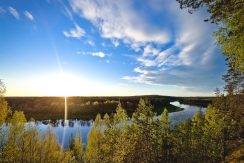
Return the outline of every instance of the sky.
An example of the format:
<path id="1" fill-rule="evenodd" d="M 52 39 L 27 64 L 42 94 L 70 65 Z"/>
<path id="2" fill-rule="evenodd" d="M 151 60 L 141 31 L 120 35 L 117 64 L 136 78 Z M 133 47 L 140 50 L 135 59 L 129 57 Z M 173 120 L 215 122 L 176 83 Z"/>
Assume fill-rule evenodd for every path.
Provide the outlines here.
<path id="1" fill-rule="evenodd" d="M 178 3 L 173 0 L 65 0 L 23 0 L 19 1 L 13 0 L 0 0 L 0 78 L 5 84 L 7 88 L 6 96 L 58 96 L 62 95 L 83 96 L 114 96 L 153 95 L 188 96 L 209 96 L 213 94 L 216 87 L 223 87 L 222 75 L 226 72 L 225 61 L 220 49 L 215 43 L 214 33 L 216 25 L 202 21 L 209 16 L 204 9 L 190 14 L 185 10 L 181 10 Z"/>

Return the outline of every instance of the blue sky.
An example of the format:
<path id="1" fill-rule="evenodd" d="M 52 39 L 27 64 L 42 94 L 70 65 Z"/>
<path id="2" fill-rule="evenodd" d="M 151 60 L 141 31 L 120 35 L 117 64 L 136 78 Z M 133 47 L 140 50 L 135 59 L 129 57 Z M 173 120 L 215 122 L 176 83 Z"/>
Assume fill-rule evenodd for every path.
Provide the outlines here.
<path id="1" fill-rule="evenodd" d="M 0 77 L 7 86 L 7 96 L 41 96 L 70 95 L 101 96 L 154 94 L 163 95 L 188 96 L 204 96 L 213 95 L 214 88 L 223 86 L 222 75 L 226 70 L 225 62 L 220 50 L 215 44 L 213 33 L 215 29 L 215 25 L 202 21 L 209 16 L 203 11 L 198 11 L 191 15 L 185 10 L 180 10 L 178 3 L 172 0 L 153 0 L 149 1 L 143 0 L 70 0 L 66 1 L 58 0 L 35 1 L 31 0 L 16 1 L 10 0 L 1 0 L 0 5 Z"/>

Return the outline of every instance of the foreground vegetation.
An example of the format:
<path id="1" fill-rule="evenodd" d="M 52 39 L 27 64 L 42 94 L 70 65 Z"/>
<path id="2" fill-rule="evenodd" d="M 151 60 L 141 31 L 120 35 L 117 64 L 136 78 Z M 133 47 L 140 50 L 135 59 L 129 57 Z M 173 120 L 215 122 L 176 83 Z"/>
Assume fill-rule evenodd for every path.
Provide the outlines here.
<path id="1" fill-rule="evenodd" d="M 197 112 L 191 120 L 188 120 L 172 128 L 171 127 L 167 109 L 165 109 L 159 118 L 155 118 L 156 112 L 153 111 L 153 107 L 148 100 L 140 99 L 136 110 L 130 119 L 125 110 L 119 102 L 115 113 L 110 115 L 106 114 L 102 118 L 100 114 L 97 115 L 92 128 L 89 133 L 87 145 L 84 150 L 80 134 L 70 141 L 69 149 L 63 150 L 51 128 L 44 134 L 40 134 L 35 126 L 30 124 L 26 126 L 26 119 L 24 113 L 20 111 L 14 111 L 13 114 L 1 94 L 0 112 L 1 110 L 0 123 L 0 162 L 20 162 L 24 163 L 33 162 L 48 163 L 59 162 L 88 162 L 92 163 L 101 162 L 134 162 L 142 162 L 218 162 L 229 159 L 234 155 L 234 160 L 243 160 L 243 156 L 234 149 L 238 148 L 239 151 L 243 151 L 241 134 L 244 134 L 242 129 L 243 123 L 240 118 L 240 109 L 238 103 L 241 98 L 236 96 L 218 94 L 216 99 L 213 104 L 208 106 L 204 116 L 201 111 Z M 234 106 L 235 112 L 232 111 Z M 7 123 L 8 129 L 6 127 Z"/>
<path id="2" fill-rule="evenodd" d="M 243 148 L 244 122 L 244 91 L 243 36 L 243 19 L 244 5 L 243 0 L 224 0 L 220 1 L 212 0 L 177 0 L 181 3 L 181 8 L 188 8 L 192 11 L 204 6 L 210 14 L 210 21 L 219 24 L 216 34 L 217 38 L 217 42 L 221 47 L 226 57 L 228 67 L 228 71 L 224 78 L 226 82 L 226 93 L 222 94 L 217 90 L 215 99 L 212 105 L 209 105 L 204 116 L 200 111 L 195 114 L 193 118 L 171 128 L 167 109 L 164 110 L 159 119 L 155 118 L 156 113 L 151 104 L 146 100 L 141 99 L 135 111 L 130 119 L 121 103 L 117 103 L 118 105 L 115 113 L 110 115 L 105 114 L 102 119 L 100 114 L 97 115 L 93 126 L 89 134 L 86 150 L 83 151 L 83 147 L 80 135 L 71 140 L 69 148 L 63 151 L 51 129 L 49 129 L 45 135 L 40 134 L 33 125 L 25 126 L 26 119 L 24 113 L 20 111 L 16 111 L 12 113 L 3 97 L 4 87 L 0 87 L 0 162 L 20 162 L 24 163 L 33 162 L 49 163 L 58 162 L 87 162 L 91 163 L 102 162 L 145 162 L 145 163 L 158 162 L 240 162 L 244 160 Z M 6 129 L 5 124 L 8 124 L 8 130 Z"/>

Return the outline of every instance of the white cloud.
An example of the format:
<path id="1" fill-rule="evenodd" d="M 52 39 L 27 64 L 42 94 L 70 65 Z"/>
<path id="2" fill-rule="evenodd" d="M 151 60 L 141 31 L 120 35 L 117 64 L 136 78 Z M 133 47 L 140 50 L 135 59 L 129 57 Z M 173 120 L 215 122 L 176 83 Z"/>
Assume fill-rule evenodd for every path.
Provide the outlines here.
<path id="1" fill-rule="evenodd" d="M 24 11 L 24 16 L 25 14 L 26 18 L 32 21 L 34 20 L 34 19 L 33 15 L 29 12 L 28 11 Z"/>
<path id="2" fill-rule="evenodd" d="M 11 7 L 8 7 L 9 12 L 17 19 L 21 18 L 20 17 L 18 11 L 14 8 L 10 6 Z"/>
<path id="3" fill-rule="evenodd" d="M 98 57 L 103 58 L 106 56 L 107 56 L 104 52 L 100 51 L 96 52 L 85 52 L 77 51 L 77 54 L 82 55 L 89 55 Z"/>
<path id="4" fill-rule="evenodd" d="M 169 34 L 161 28 L 158 27 L 147 22 L 149 21 L 143 18 L 140 13 L 135 11 L 133 7 L 132 1 L 128 0 L 119 1 L 107 0 L 81 0 L 83 1 L 75 0 L 69 0 L 70 4 L 73 10 L 81 16 L 89 20 L 96 26 L 97 26 L 100 31 L 102 36 L 105 38 L 122 40 L 126 43 L 138 43 L 142 44 L 146 42 L 150 42 L 165 43 L 169 40 Z"/>
<path id="5" fill-rule="evenodd" d="M 136 60 L 141 64 L 133 70 L 138 74 L 133 76 L 125 76 L 123 79 L 134 82 L 149 84 L 172 85 L 183 87 L 192 91 L 213 91 L 218 86 L 222 85 L 221 74 L 223 74 L 224 69 L 219 66 L 224 64 L 224 60 L 214 42 L 214 37 L 211 35 L 215 28 L 214 26 L 203 21 L 206 16 L 203 12 L 198 12 L 191 15 L 185 11 L 179 9 L 175 1 L 166 0 L 169 9 L 161 8 L 157 8 L 157 9 L 165 12 L 175 18 L 173 23 L 175 36 L 171 41 L 171 45 L 165 48 L 155 47 L 151 44 L 147 44 L 143 49 L 140 56 L 138 56 Z"/>
<path id="6" fill-rule="evenodd" d="M 150 43 L 148 46 L 147 44 L 144 48 L 143 56 L 153 56 L 158 55 L 160 51 L 156 48 L 152 47 L 152 46 Z"/>
<path id="7" fill-rule="evenodd" d="M 99 30 L 102 37 L 110 39 L 115 46 L 118 45 L 116 41 L 122 44 L 126 44 L 137 53 L 136 60 L 139 64 L 134 69 L 136 75 L 123 77 L 124 80 L 149 84 L 174 85 L 190 89 L 196 89 L 201 88 L 206 91 L 212 90 L 221 83 L 221 75 L 224 70 L 223 66 L 224 60 L 214 43 L 215 41 L 211 33 L 215 30 L 215 26 L 203 21 L 207 16 L 206 13 L 201 11 L 190 15 L 186 10 L 180 10 L 178 2 L 170 0 L 163 0 L 143 1 L 143 11 L 138 5 L 135 9 L 135 1 L 127 0 L 119 0 L 115 1 L 111 0 L 69 0 L 70 5 L 74 12 L 93 23 Z M 149 19 L 153 16 L 155 18 L 160 17 L 162 21 L 156 23 L 155 19 Z"/>
<path id="8" fill-rule="evenodd" d="M 79 26 L 76 24 L 75 23 L 75 28 L 70 29 L 70 31 L 65 31 L 62 33 L 66 36 L 64 37 L 70 37 L 79 39 L 80 38 L 85 35 L 85 33 L 84 29 L 83 29 Z"/>
<path id="9" fill-rule="evenodd" d="M 96 56 L 102 58 L 103 58 L 105 57 L 105 53 L 104 53 L 100 51 L 98 52 L 92 52 L 91 54 L 92 56 Z"/>
<path id="10" fill-rule="evenodd" d="M 88 40 L 87 43 L 92 46 L 95 46 L 95 42 L 91 40 Z"/>
<path id="11" fill-rule="evenodd" d="M 112 42 L 112 44 L 116 47 L 118 47 L 120 44 L 118 40 L 113 39 Z"/>

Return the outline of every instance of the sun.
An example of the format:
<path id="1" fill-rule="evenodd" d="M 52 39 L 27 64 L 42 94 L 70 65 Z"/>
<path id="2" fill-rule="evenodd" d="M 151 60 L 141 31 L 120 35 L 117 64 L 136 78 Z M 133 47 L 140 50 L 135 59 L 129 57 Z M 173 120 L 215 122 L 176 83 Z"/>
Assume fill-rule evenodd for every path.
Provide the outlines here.
<path id="1" fill-rule="evenodd" d="M 52 74 L 46 75 L 40 78 L 37 83 L 38 83 L 39 91 L 40 93 L 45 95 L 48 96 L 76 96 L 80 95 L 84 92 L 85 92 L 89 91 L 87 86 L 90 82 L 87 81 L 83 79 L 79 76 L 69 73 L 59 73 L 57 74 Z"/>
<path id="2" fill-rule="evenodd" d="M 48 73 L 46 72 L 42 74 L 38 74 L 37 76 L 32 76 L 24 81 L 21 89 L 20 92 L 26 92 L 26 90 L 29 90 L 28 94 L 31 96 L 31 95 L 36 96 L 36 95 L 41 96 L 92 96 L 97 95 L 104 96 L 115 93 L 118 93 L 115 86 L 113 84 L 109 83 L 105 83 L 95 78 L 88 78 L 90 77 L 83 74 L 78 74 L 71 72 L 64 72 L 60 73 L 54 72 L 50 72 Z"/>

